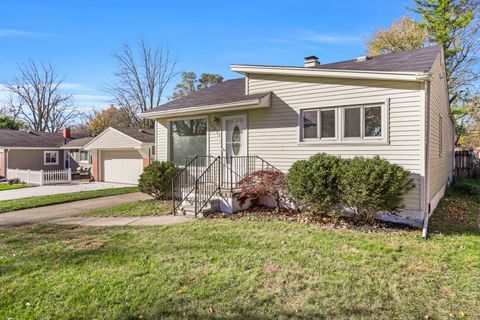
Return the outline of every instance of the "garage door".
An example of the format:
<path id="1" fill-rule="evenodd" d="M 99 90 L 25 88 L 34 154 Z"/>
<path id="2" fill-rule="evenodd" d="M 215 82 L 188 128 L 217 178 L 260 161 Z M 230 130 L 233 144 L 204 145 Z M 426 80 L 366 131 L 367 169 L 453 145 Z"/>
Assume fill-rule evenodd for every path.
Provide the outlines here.
<path id="1" fill-rule="evenodd" d="M 138 183 L 139 176 L 143 171 L 143 159 L 139 152 L 134 150 L 128 151 L 102 151 L 102 155 L 103 181 L 112 182 L 134 184 Z"/>

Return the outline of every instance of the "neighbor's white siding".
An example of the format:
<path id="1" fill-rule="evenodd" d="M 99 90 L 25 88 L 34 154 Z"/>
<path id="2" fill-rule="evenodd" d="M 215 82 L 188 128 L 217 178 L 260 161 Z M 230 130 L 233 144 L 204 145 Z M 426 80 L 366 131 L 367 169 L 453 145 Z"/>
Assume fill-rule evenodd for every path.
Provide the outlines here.
<path id="1" fill-rule="evenodd" d="M 430 86 L 430 108 L 431 112 L 430 119 L 430 139 L 429 156 L 430 160 L 429 189 L 429 199 L 432 200 L 437 194 L 442 192 L 452 174 L 454 125 L 450 118 L 449 104 L 442 57 L 440 55 L 435 62 L 431 71 L 433 79 Z M 442 135 L 442 151 L 440 155 L 440 135 Z M 440 132 L 440 119 L 442 119 L 442 132 Z"/>
<path id="2" fill-rule="evenodd" d="M 335 79 L 319 78 L 308 78 L 250 74 L 248 87 L 250 94 L 261 92 L 274 91 L 271 109 L 249 111 L 249 154 L 260 156 L 282 170 L 287 171 L 294 162 L 300 159 L 305 159 L 317 153 L 323 152 L 344 157 L 365 156 L 373 156 L 378 155 L 411 171 L 417 187 L 409 193 L 405 200 L 406 208 L 421 209 L 420 189 L 421 185 L 420 178 L 423 168 L 421 158 L 421 127 L 421 113 L 422 93 L 420 83 L 413 82 Z M 384 101 L 390 98 L 389 117 L 389 144 L 374 144 L 362 143 L 354 145 L 346 144 L 311 144 L 299 142 L 299 130 L 298 121 L 300 109 L 306 108 L 327 107 L 331 104 L 343 103 L 346 105 L 362 103 L 362 99 Z"/>
<path id="3" fill-rule="evenodd" d="M 142 146 L 142 143 L 114 129 L 108 129 L 106 131 L 95 139 L 89 144 L 87 146 L 88 149 L 117 149 L 134 148 L 138 148 Z"/>

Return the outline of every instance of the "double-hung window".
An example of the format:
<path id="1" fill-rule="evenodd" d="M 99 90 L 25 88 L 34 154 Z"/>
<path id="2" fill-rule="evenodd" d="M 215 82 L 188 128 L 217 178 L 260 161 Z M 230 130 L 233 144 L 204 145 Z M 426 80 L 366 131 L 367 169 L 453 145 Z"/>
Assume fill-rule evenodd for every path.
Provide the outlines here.
<path id="1" fill-rule="evenodd" d="M 386 103 L 378 103 L 376 104 L 367 104 L 344 106 L 329 107 L 314 109 L 305 109 L 301 111 L 300 137 L 301 141 L 307 142 L 316 141 L 323 141 L 329 143 L 341 143 L 374 142 L 387 143 L 387 108 Z"/>
<path id="2" fill-rule="evenodd" d="M 312 109 L 310 110 L 304 110 L 302 113 L 302 136 L 303 140 L 320 139 L 335 139 L 336 135 L 336 109 Z"/>
<path id="3" fill-rule="evenodd" d="M 44 165 L 58 165 L 59 163 L 59 152 L 57 151 L 44 151 Z"/>

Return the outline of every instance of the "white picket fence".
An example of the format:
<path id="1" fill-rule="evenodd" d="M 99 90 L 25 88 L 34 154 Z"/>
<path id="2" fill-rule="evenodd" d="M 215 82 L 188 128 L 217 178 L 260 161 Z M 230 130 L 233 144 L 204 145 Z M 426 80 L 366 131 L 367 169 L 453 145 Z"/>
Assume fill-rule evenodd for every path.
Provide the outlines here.
<path id="1" fill-rule="evenodd" d="M 7 179 L 18 179 L 22 182 L 27 184 L 46 185 L 58 184 L 71 182 L 71 169 L 55 170 L 29 170 L 11 169 L 7 169 Z"/>

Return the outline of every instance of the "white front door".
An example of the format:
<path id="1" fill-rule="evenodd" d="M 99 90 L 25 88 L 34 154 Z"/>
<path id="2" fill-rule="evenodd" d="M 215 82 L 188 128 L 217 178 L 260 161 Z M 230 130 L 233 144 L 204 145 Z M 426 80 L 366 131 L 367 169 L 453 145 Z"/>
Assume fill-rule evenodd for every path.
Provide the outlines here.
<path id="1" fill-rule="evenodd" d="M 226 159 L 225 160 L 224 180 L 229 184 L 238 182 L 243 176 L 242 172 L 246 169 L 244 165 L 247 161 L 246 157 L 248 153 L 247 138 L 247 119 L 246 115 L 238 115 L 236 116 L 229 116 L 223 117 L 223 155 Z"/>

